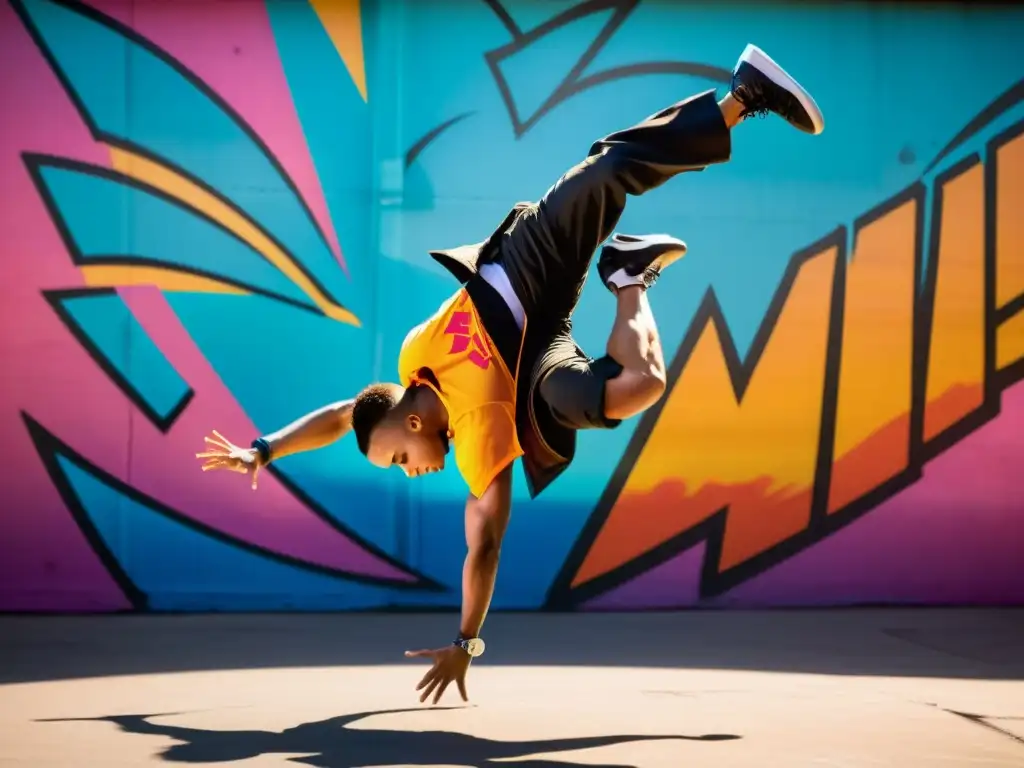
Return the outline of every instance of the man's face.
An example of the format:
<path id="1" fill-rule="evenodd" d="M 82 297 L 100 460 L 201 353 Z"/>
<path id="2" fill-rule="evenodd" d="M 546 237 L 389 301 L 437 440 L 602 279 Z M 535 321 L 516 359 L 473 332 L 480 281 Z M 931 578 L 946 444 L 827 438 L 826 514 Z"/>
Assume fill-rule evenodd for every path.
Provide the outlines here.
<path id="1" fill-rule="evenodd" d="M 371 434 L 367 456 L 373 465 L 384 468 L 398 465 L 408 477 L 414 477 L 442 470 L 445 465 L 445 457 L 449 450 L 449 442 L 445 431 L 432 431 L 426 428 L 421 418 L 415 414 L 402 416 L 393 411 L 377 425 Z"/>

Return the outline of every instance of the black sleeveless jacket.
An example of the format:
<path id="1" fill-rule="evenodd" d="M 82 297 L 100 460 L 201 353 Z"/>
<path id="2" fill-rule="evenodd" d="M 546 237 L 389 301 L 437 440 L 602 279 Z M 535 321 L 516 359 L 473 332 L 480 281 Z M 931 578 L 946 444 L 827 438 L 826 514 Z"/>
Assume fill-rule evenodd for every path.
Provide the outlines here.
<path id="1" fill-rule="evenodd" d="M 547 360 L 542 368 L 538 362 L 551 340 L 554 329 L 548 322 L 527 319 L 525 334 L 521 334 L 503 299 L 478 273 L 478 266 L 494 261 L 500 254 L 501 238 L 521 214 L 533 208 L 534 203 L 520 202 L 511 210 L 497 229 L 484 241 L 451 249 L 429 251 L 430 255 L 467 288 L 485 327 L 516 380 L 517 395 L 516 410 L 517 433 L 524 452 L 523 465 L 531 498 L 536 497 L 568 467 L 575 454 L 576 432 L 555 420 L 550 411 L 539 399 L 538 384 L 559 360 Z"/>

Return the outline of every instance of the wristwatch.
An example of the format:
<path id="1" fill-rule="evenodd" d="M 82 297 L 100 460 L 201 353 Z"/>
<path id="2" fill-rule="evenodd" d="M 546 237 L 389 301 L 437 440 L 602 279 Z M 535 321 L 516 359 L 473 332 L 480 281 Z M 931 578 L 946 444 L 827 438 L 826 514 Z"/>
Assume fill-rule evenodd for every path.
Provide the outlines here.
<path id="1" fill-rule="evenodd" d="M 485 644 L 484 640 L 478 637 L 470 638 L 465 638 L 460 635 L 456 639 L 453 644 L 461 648 L 472 658 L 482 655 L 485 649 Z"/>

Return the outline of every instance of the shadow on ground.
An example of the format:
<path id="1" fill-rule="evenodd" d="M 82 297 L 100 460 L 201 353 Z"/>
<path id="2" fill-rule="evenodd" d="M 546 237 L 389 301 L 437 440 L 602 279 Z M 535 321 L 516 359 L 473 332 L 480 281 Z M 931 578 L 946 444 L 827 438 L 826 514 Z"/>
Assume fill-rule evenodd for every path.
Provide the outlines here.
<path id="1" fill-rule="evenodd" d="M 422 766 L 448 764 L 478 768 L 500 765 L 499 760 L 516 760 L 515 765 L 522 768 L 560 768 L 578 764 L 546 759 L 522 760 L 528 756 L 594 748 L 634 742 L 660 740 L 727 741 L 741 738 L 730 734 L 712 734 L 696 736 L 660 735 L 639 735 L 600 736 L 528 741 L 500 741 L 447 731 L 414 731 L 347 727 L 369 716 L 426 710 L 399 709 L 357 713 L 304 724 L 277 733 L 266 731 L 219 731 L 153 723 L 152 719 L 169 715 L 120 715 L 92 718 L 45 720 L 40 722 L 71 722 L 85 720 L 113 723 L 126 733 L 167 737 L 180 742 L 165 749 L 158 755 L 164 761 L 197 764 L 236 761 L 274 754 L 304 755 L 290 761 L 320 768 L 355 768 L 359 766 Z M 605 764 L 593 768 L 631 768 L 630 766 Z"/>
<path id="2" fill-rule="evenodd" d="M 797 673 L 1008 680 L 1024 680 L 1024 609 L 870 609 L 778 611 L 709 611 L 631 614 L 496 613 L 489 617 L 485 633 L 489 648 L 480 663 L 491 665 L 643 667 L 761 671 Z M 0 616 L 0 684 L 114 675 L 214 670 L 402 664 L 405 649 L 446 645 L 458 629 L 456 614 L 340 614 L 41 616 Z"/>

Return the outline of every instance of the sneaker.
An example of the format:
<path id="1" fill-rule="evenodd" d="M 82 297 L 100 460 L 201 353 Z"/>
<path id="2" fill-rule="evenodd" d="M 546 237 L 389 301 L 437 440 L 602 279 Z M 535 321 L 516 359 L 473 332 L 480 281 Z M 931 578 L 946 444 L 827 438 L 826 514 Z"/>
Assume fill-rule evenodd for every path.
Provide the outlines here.
<path id="1" fill-rule="evenodd" d="M 645 235 L 637 236 L 615 233 L 610 240 L 602 249 L 598 264 L 598 273 L 604 283 L 613 293 L 618 289 L 634 285 L 648 288 L 654 284 L 663 269 L 686 254 L 687 246 L 683 241 L 668 235 Z"/>
<path id="2" fill-rule="evenodd" d="M 812 134 L 820 134 L 824 128 L 824 118 L 819 108 L 809 93 L 790 75 L 757 46 L 748 44 L 737 62 L 732 75 L 731 94 L 745 107 L 741 116 L 745 118 L 755 114 L 765 116 L 770 112 L 774 112 L 802 131 Z"/>

